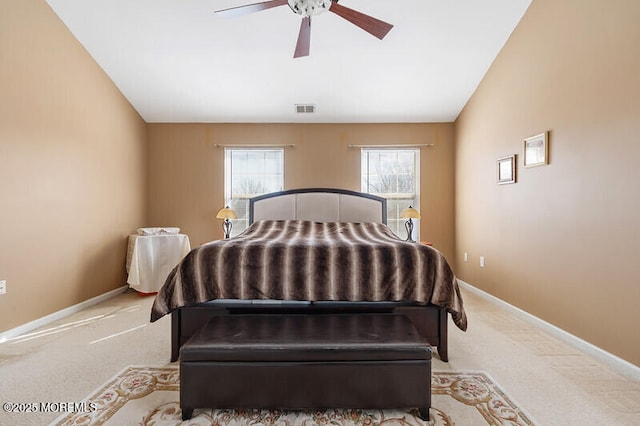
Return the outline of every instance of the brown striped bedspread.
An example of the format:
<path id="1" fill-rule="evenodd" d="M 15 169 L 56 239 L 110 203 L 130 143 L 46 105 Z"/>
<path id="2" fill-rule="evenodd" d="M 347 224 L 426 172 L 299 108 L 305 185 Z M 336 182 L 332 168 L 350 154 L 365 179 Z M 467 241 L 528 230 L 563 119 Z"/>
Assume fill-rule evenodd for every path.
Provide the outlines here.
<path id="1" fill-rule="evenodd" d="M 455 276 L 443 255 L 433 247 L 401 240 L 385 225 L 377 223 L 357 223 L 294 221 L 256 221 L 241 234 L 230 239 L 211 242 L 192 250 L 172 271 L 156 297 L 151 314 L 152 322 L 178 308 L 216 299 L 260 299 L 316 301 L 402 301 L 436 305 L 451 313 L 455 325 L 466 331 L 467 321 L 459 288 Z"/>

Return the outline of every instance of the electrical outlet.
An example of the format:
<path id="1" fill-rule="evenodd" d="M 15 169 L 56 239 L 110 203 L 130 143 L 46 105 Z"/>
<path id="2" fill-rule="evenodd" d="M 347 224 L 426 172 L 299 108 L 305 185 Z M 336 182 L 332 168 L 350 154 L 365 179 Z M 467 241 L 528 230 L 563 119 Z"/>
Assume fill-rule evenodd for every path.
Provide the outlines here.
<path id="1" fill-rule="evenodd" d="M 485 260 L 484 256 L 480 256 L 479 259 L 480 268 L 481 267 L 485 267 Z"/>
<path id="2" fill-rule="evenodd" d="M 0 295 L 5 294 L 6 294 L 6 280 L 0 280 Z"/>
<path id="3" fill-rule="evenodd" d="M 467 262 L 468 260 L 468 254 L 469 253 L 465 252 L 463 258 L 464 256 L 464 262 Z"/>

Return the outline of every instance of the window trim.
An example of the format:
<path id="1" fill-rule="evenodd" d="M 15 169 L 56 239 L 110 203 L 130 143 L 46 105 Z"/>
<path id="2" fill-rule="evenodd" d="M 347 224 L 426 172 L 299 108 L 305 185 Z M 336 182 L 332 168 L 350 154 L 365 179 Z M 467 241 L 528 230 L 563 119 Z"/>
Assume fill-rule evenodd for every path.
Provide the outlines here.
<path id="1" fill-rule="evenodd" d="M 234 220 L 234 224 L 239 223 L 250 225 L 249 210 L 249 202 L 251 198 L 262 195 L 269 192 L 254 194 L 244 194 L 248 197 L 234 197 L 233 190 L 233 183 L 232 179 L 233 175 L 232 156 L 234 151 L 241 152 L 257 151 L 262 153 L 271 152 L 278 152 L 280 155 L 280 168 L 279 173 L 275 173 L 280 177 L 279 186 L 279 191 L 283 190 L 285 177 L 285 151 L 284 147 L 274 146 L 263 146 L 265 147 L 253 146 L 224 147 L 223 182 L 223 189 L 224 205 L 232 205 L 234 200 L 246 200 L 247 204 L 246 209 L 245 216 Z M 232 235 L 236 235 L 240 232 L 244 231 L 245 227 L 238 231 L 238 227 L 234 227 Z"/>
<path id="2" fill-rule="evenodd" d="M 420 164 L 421 150 L 417 147 L 412 147 L 400 146 L 396 147 L 387 145 L 382 147 L 370 146 L 362 147 L 360 157 L 361 161 L 360 168 L 361 192 L 371 194 L 383 197 L 387 199 L 387 224 L 390 225 L 396 220 L 401 221 L 399 217 L 400 212 L 397 212 L 398 217 L 389 217 L 388 207 L 392 204 L 388 202 L 392 200 L 412 199 L 411 206 L 420 212 L 421 194 L 420 189 L 421 171 Z M 370 175 L 371 162 L 369 158 L 365 158 L 367 153 L 374 152 L 382 152 L 380 151 L 404 152 L 408 151 L 412 153 L 414 158 L 413 182 L 414 190 L 414 197 L 410 198 L 401 196 L 401 193 L 389 194 L 385 194 L 370 192 L 368 186 L 370 186 L 367 181 L 365 186 L 365 175 L 368 179 Z M 414 225 L 413 238 L 418 242 L 420 238 L 420 219 L 413 219 Z M 366 175 L 365 173 L 363 161 L 367 161 L 366 168 Z M 396 195 L 394 198 L 387 195 Z M 397 236 L 404 239 L 402 235 Z"/>

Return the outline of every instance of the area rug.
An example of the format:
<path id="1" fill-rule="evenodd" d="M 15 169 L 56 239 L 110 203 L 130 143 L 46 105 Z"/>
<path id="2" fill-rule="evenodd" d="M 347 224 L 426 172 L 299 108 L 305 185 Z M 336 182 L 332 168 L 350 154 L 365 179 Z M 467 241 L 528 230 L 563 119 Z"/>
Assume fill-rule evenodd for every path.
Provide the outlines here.
<path id="1" fill-rule="evenodd" d="M 83 411 L 69 414 L 58 419 L 52 425 L 190 425 L 235 426 L 245 425 L 258 426 L 276 425 L 295 426 L 418 425 L 534 425 L 534 421 L 486 373 L 474 371 L 456 372 L 432 372 L 432 404 L 429 423 L 420 419 L 417 410 L 371 410 L 345 409 L 308 411 L 258 410 L 195 410 L 191 420 L 182 422 L 179 401 L 179 368 L 174 366 L 156 367 L 130 366 L 123 370 L 79 404 Z"/>

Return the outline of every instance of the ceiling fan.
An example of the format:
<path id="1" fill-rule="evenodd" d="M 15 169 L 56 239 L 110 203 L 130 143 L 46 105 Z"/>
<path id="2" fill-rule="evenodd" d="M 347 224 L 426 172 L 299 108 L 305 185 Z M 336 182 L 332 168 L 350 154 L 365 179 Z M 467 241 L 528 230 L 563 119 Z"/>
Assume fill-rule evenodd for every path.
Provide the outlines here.
<path id="1" fill-rule="evenodd" d="M 385 22 L 344 6 L 338 4 L 338 0 L 270 0 L 216 11 L 214 12 L 226 16 L 236 16 L 248 14 L 288 4 L 292 11 L 302 16 L 302 21 L 294 54 L 294 58 L 309 56 L 311 20 L 311 16 L 330 11 L 357 26 L 381 40 L 382 40 L 394 26 Z"/>

